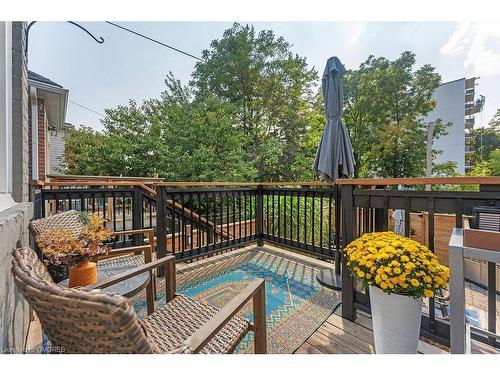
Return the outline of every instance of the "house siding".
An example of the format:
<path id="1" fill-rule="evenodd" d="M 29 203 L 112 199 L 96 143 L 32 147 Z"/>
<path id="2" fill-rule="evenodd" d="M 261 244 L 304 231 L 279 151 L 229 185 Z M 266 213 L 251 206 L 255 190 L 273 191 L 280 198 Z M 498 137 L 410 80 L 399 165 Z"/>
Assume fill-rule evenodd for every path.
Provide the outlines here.
<path id="1" fill-rule="evenodd" d="M 38 122 L 37 120 L 38 128 L 38 172 L 39 180 L 44 181 L 46 180 L 46 176 L 47 168 L 46 169 L 47 161 L 47 125 L 45 107 L 45 101 L 42 99 L 38 99 Z"/>
<path id="2" fill-rule="evenodd" d="M 20 203 L 9 209 L 0 212 L 0 260 L 0 294 L 2 297 L 0 300 L 0 353 L 22 353 L 25 347 L 25 343 L 29 322 L 29 309 L 28 305 L 22 296 L 17 290 L 15 286 L 11 271 L 12 255 L 13 249 L 28 245 L 29 240 L 28 225 L 33 213 L 31 202 Z"/>
<path id="3" fill-rule="evenodd" d="M 64 144 L 65 130 L 58 130 L 56 135 L 49 134 L 49 174 L 56 174 L 60 173 L 61 165 L 61 159 L 64 153 Z"/>
<path id="4" fill-rule="evenodd" d="M 32 216 L 33 206 L 29 199 L 29 142 L 27 61 L 24 53 L 26 22 L 12 22 L 12 139 L 7 141 L 12 142 L 12 174 L 13 186 L 12 195 L 17 204 L 9 209 L 0 212 L 0 332 L 0 353 L 18 353 L 24 350 L 27 331 L 29 323 L 29 308 L 23 297 L 17 290 L 11 273 L 12 251 L 16 248 L 29 245 L 28 223 Z"/>
<path id="5" fill-rule="evenodd" d="M 28 105 L 29 101 L 28 88 L 27 58 L 25 54 L 25 40 L 26 22 L 12 22 L 12 135 L 13 157 L 13 190 L 12 194 L 13 198 L 16 202 L 21 202 L 28 201 L 29 195 L 29 148 L 30 148 L 28 132 L 29 127 L 28 112 L 29 114 Z"/>

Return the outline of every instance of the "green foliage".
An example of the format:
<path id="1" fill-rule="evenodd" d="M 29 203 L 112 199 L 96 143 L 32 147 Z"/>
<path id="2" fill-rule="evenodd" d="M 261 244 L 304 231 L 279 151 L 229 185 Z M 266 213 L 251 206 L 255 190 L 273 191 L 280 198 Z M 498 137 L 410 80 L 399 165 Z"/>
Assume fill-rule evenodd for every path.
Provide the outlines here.
<path id="1" fill-rule="evenodd" d="M 433 164 L 432 171 L 432 175 L 438 177 L 450 177 L 459 176 L 459 174 L 456 169 L 457 165 L 457 163 L 453 161 L 447 161 L 449 162 L 441 163 L 437 163 Z"/>
<path id="2" fill-rule="evenodd" d="M 289 181 L 313 177 L 311 168 L 317 144 L 311 147 L 309 132 L 319 130 L 319 124 L 325 123 L 321 108 L 311 105 L 314 101 L 313 86 L 318 78 L 316 71 L 308 68 L 305 58 L 292 54 L 289 43 L 269 30 L 258 32 L 250 25 L 243 26 L 236 23 L 229 29 L 225 31 L 221 39 L 212 41 L 209 49 L 202 52 L 204 61 L 196 64 L 191 84 L 195 91 L 197 98 L 203 98 L 209 95 L 215 95 L 225 102 L 230 103 L 239 128 L 243 131 L 246 141 L 247 159 L 251 161 L 257 171 L 257 179 L 268 181 Z"/>
<path id="3" fill-rule="evenodd" d="M 489 123 L 487 127 L 473 129 L 471 132 L 474 138 L 475 151 L 474 158 L 475 161 L 484 160 L 488 160 L 492 151 L 500 149 L 500 109 L 498 109 L 494 117 Z"/>
<path id="4" fill-rule="evenodd" d="M 71 131 L 66 141 L 65 172 L 71 174 L 140 176 L 157 175 L 171 181 L 296 181 L 314 179 L 312 165 L 325 123 L 322 94 L 317 86 L 320 82 L 316 70 L 308 68 L 306 59 L 292 53 L 290 44 L 269 30 L 257 32 L 253 27 L 236 23 L 203 52 L 203 61 L 196 64 L 189 87 L 184 86 L 170 74 L 166 79 L 166 89 L 159 99 L 152 99 L 139 104 L 132 100 L 126 105 L 107 110 L 102 133 L 83 127 Z M 344 120 L 349 130 L 355 151 L 359 156 L 358 167 L 360 176 L 395 177 L 414 177 L 424 175 L 427 125 L 420 120 L 434 108 L 432 93 L 439 83 L 440 77 L 429 64 L 415 69 L 415 55 L 409 51 L 394 60 L 371 56 L 356 70 L 349 71 L 344 78 Z M 452 164 L 443 165 L 434 165 L 434 173 L 441 175 L 455 174 Z M 444 134 L 447 126 L 438 120 L 434 132 L 434 139 Z"/>
<path id="5" fill-rule="evenodd" d="M 294 241 L 298 238 L 300 242 L 322 247 L 327 249 L 330 234 L 329 227 L 335 228 L 335 204 L 333 199 L 330 201 L 329 197 L 324 197 L 322 207 L 320 198 L 288 196 L 266 196 L 263 201 L 263 207 L 265 220 L 264 229 L 268 234 L 284 237 Z M 314 212 L 312 210 L 314 201 Z"/>
<path id="6" fill-rule="evenodd" d="M 77 129 L 67 139 L 65 161 L 68 173 L 82 173 L 96 175 L 150 176 L 156 174 L 169 180 L 186 181 L 233 181 L 250 180 L 255 177 L 255 171 L 250 163 L 245 160 L 244 140 L 243 134 L 235 124 L 228 104 L 213 96 L 209 96 L 193 101 L 191 91 L 183 86 L 170 75 L 166 81 L 167 88 L 160 99 L 147 101 L 138 106 L 133 100 L 128 105 L 105 111 L 107 115 L 103 122 L 105 130 L 101 133 L 85 128 Z"/>
<path id="7" fill-rule="evenodd" d="M 83 127 L 77 128 L 72 128 L 68 129 L 65 138 L 65 152 L 61 161 L 62 167 L 61 172 L 73 175 L 88 175 L 105 174 L 100 171 L 107 171 L 108 160 L 105 156 L 105 151 L 107 146 L 106 141 L 106 137 L 101 133 L 96 131 L 89 127 Z"/>
<path id="8" fill-rule="evenodd" d="M 491 175 L 494 176 L 500 176 L 500 149 L 495 149 L 497 150 L 492 150 L 490 153 L 489 164 L 491 171 Z"/>
<path id="9" fill-rule="evenodd" d="M 425 65 L 414 71 L 415 55 L 407 51 L 394 61 L 381 57 L 370 56 L 357 70 L 350 71 L 346 74 L 344 82 L 344 96 L 345 102 L 344 121 L 349 130 L 354 149 L 359 155 L 358 165 L 361 176 L 394 177 L 412 177 L 424 175 L 425 168 L 427 124 L 422 122 L 421 118 L 430 112 L 435 106 L 432 96 L 440 81 L 440 75 L 429 65 Z M 440 121 L 435 126 L 433 137 L 437 138 L 445 133 L 447 126 Z"/>
<path id="10" fill-rule="evenodd" d="M 490 163 L 487 161 L 477 161 L 475 165 L 470 172 L 470 176 L 476 176 L 480 177 L 483 176 L 490 176 L 491 174 L 491 170 Z"/>

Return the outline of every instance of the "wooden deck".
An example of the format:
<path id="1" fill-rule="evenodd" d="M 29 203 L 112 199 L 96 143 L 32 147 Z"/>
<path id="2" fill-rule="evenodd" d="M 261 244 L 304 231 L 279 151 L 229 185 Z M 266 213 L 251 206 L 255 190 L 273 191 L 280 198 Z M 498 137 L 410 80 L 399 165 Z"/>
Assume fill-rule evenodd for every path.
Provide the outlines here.
<path id="1" fill-rule="evenodd" d="M 356 321 L 352 322 L 344 319 L 340 316 L 341 310 L 340 306 L 304 343 L 300 348 L 296 350 L 295 354 L 375 354 L 374 343 L 371 318 L 366 314 L 359 312 Z M 436 346 L 424 341 L 419 340 L 418 352 L 424 354 L 446 354 L 447 352 Z"/>
<path id="2" fill-rule="evenodd" d="M 341 318 L 341 307 L 340 305 L 315 332 L 296 350 L 294 354 L 374 354 L 375 352 L 371 317 L 367 314 L 359 311 L 355 323 Z M 28 351 L 39 353 L 41 345 L 41 327 L 39 322 L 36 318 L 30 322 L 27 346 Z M 303 255 L 289 252 L 266 244 L 264 249 L 279 254 L 308 262 L 319 269 L 324 267 L 324 262 L 312 259 Z M 181 263 L 176 265 L 177 275 L 181 274 L 192 267 L 216 262 L 221 258 L 230 254 L 222 254 L 217 256 L 190 263 Z M 447 354 L 448 352 L 441 347 L 420 339 L 418 348 L 418 352 L 422 354 Z M 472 353 L 499 353 L 496 349 L 484 344 L 478 343 L 474 341 L 472 347 Z M 245 251 L 256 246 L 251 245 L 246 248 L 234 251 L 231 255 Z"/>

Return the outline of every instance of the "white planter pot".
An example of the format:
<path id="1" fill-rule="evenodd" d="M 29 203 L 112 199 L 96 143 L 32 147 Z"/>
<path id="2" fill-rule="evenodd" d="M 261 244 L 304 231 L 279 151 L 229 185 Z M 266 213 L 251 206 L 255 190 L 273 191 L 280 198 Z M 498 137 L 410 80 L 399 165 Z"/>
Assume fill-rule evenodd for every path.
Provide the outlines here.
<path id="1" fill-rule="evenodd" d="M 377 287 L 371 286 L 369 288 L 375 347 L 376 354 L 413 354 L 417 353 L 421 319 L 422 303 L 422 299 L 415 299 L 411 297 L 394 294 L 389 295 Z"/>

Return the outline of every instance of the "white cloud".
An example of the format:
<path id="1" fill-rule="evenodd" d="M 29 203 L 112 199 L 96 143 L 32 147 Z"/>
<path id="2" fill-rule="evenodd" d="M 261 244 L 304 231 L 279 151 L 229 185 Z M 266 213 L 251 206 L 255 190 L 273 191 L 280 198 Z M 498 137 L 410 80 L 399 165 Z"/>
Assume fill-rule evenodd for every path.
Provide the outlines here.
<path id="1" fill-rule="evenodd" d="M 480 76 L 491 76 L 500 74 L 500 28 L 497 23 L 489 22 L 481 22 L 469 23 L 458 23 L 454 31 L 448 40 L 446 44 L 441 47 L 440 52 L 443 55 L 456 56 L 463 56 L 465 68 L 472 74 Z"/>
<path id="2" fill-rule="evenodd" d="M 364 23 L 355 23 L 351 28 L 350 32 L 350 36 L 348 40 L 348 44 L 350 45 L 354 45 L 358 43 L 366 30 L 368 24 Z"/>

